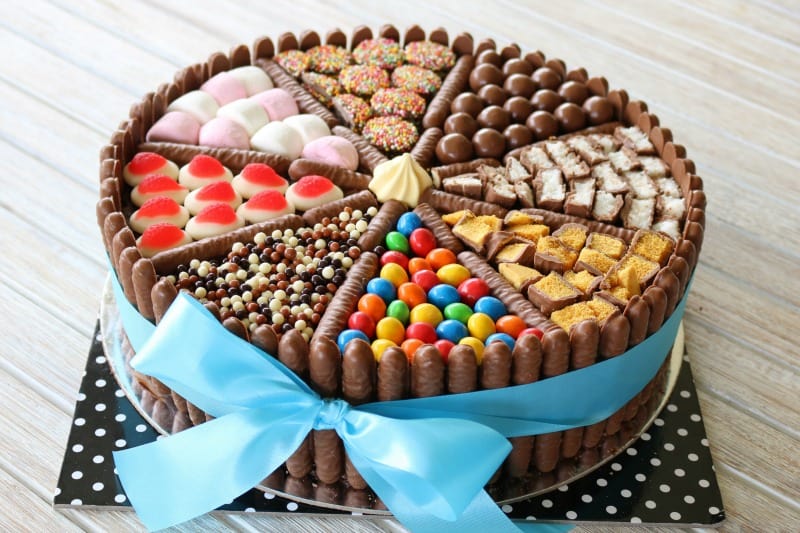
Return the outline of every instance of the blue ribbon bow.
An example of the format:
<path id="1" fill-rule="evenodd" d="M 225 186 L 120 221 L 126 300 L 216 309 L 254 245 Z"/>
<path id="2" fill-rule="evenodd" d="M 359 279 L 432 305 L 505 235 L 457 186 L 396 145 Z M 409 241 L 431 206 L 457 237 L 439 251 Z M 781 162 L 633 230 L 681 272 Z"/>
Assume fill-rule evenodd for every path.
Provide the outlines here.
<path id="1" fill-rule="evenodd" d="M 570 527 L 511 522 L 482 488 L 511 449 L 506 437 L 547 433 L 595 423 L 611 415 L 644 387 L 656 374 L 675 337 L 685 305 L 685 297 L 660 330 L 623 355 L 585 368 L 532 384 L 453 395 L 350 406 L 343 400 L 323 400 L 283 364 L 227 331 L 194 298 L 181 293 L 155 329 L 126 300 L 116 282 L 115 290 L 122 320 L 137 354 L 131 364 L 138 372 L 155 377 L 201 409 L 213 415 L 216 419 L 140 447 L 113 453 L 124 490 L 144 524 L 152 530 L 168 527 L 208 512 L 252 488 L 283 463 L 297 449 L 311 429 L 333 429 L 339 435 L 354 466 L 401 523 L 413 531 L 533 531 L 566 531 Z"/>

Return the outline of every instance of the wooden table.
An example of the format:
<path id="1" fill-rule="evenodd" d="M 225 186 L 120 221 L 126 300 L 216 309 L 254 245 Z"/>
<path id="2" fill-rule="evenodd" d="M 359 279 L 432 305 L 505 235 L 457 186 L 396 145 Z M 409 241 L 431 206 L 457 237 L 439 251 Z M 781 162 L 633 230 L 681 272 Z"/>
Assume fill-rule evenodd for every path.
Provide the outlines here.
<path id="1" fill-rule="evenodd" d="M 98 151 L 134 101 L 166 80 L 180 67 L 259 36 L 311 28 L 323 31 L 337 25 L 347 32 L 362 22 L 375 28 L 389 20 L 402 29 L 414 23 L 495 38 L 498 44 L 519 43 L 525 51 L 539 49 L 608 78 L 610 84 L 645 100 L 695 161 L 709 198 L 706 240 L 685 319 L 688 346 L 728 516 L 724 530 L 796 530 L 800 525 L 800 355 L 796 341 L 800 290 L 800 178 L 800 5 L 794 0 L 708 0 L 699 7 L 688 1 L 622 2 L 595 0 L 569 3 L 569 15 L 560 2 L 435 2 L 413 0 L 391 6 L 362 1 L 333 6 L 328 2 L 297 0 L 289 3 L 193 1 L 161 8 L 153 2 L 25 0 L 0 5 L 0 49 L 5 51 L 0 73 L 0 219 L 2 320 L 0 470 L 0 530 L 142 530 L 133 512 L 54 511 L 51 502 L 107 268 L 95 219 Z M 218 515 L 199 518 L 176 529 L 304 530 L 397 530 L 393 522 Z"/>

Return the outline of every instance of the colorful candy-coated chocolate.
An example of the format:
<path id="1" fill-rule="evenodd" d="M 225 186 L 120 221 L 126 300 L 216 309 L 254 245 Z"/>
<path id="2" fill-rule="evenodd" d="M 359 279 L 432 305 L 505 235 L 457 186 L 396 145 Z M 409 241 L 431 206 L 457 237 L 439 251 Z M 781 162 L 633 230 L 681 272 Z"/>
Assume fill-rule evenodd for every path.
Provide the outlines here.
<path id="1" fill-rule="evenodd" d="M 367 292 L 380 296 L 387 305 L 395 300 L 397 292 L 395 287 L 389 280 L 382 278 L 372 278 L 367 285 Z"/>
<path id="2" fill-rule="evenodd" d="M 381 357 L 384 351 L 388 348 L 392 346 L 396 346 L 396 344 L 390 340 L 386 339 L 377 339 L 371 343 L 371 347 L 375 358 L 377 362 L 380 362 Z"/>
<path id="3" fill-rule="evenodd" d="M 387 263 L 381 267 L 380 277 L 389 280 L 395 287 L 399 287 L 400 285 L 409 281 L 407 271 L 402 266 L 395 263 Z"/>
<path id="4" fill-rule="evenodd" d="M 448 264 L 441 267 L 437 270 L 437 276 L 441 282 L 453 286 L 454 288 L 461 284 L 465 280 L 470 278 L 470 273 L 468 269 L 462 265 L 454 263 L 452 264 Z"/>
<path id="5" fill-rule="evenodd" d="M 427 270 L 420 270 L 414 273 L 413 274 L 411 280 L 422 288 L 427 292 L 440 283 L 439 279 L 435 272 L 425 269 Z"/>
<path id="6" fill-rule="evenodd" d="M 457 320 L 466 325 L 471 315 L 472 317 L 473 312 L 472 308 L 462 302 L 456 302 L 448 305 L 444 308 L 444 315 L 446 319 L 450 319 Z"/>
<path id="7" fill-rule="evenodd" d="M 403 234 L 397 231 L 390 231 L 385 238 L 386 245 L 389 250 L 399 251 L 406 255 L 410 253 L 410 248 L 408 240 Z"/>
<path id="8" fill-rule="evenodd" d="M 461 297 L 461 301 L 470 306 L 474 306 L 478 299 L 489 295 L 490 289 L 487 283 L 483 279 L 471 277 L 465 280 L 458 285 L 458 292 Z"/>
<path id="9" fill-rule="evenodd" d="M 400 345 L 410 363 L 413 359 L 413 357 L 418 348 L 425 344 L 422 340 L 415 338 L 408 338 Z"/>
<path id="10" fill-rule="evenodd" d="M 417 228 L 412 232 L 408 238 L 409 245 L 414 254 L 421 257 L 425 257 L 430 251 L 436 248 L 437 242 L 436 238 L 430 230 L 426 228 Z"/>
<path id="11" fill-rule="evenodd" d="M 436 342 L 437 338 L 436 330 L 434 328 L 431 324 L 424 322 L 417 322 L 409 325 L 406 329 L 406 337 L 419 340 L 426 344 L 432 344 Z"/>
<path id="12" fill-rule="evenodd" d="M 370 342 L 369 337 L 363 332 L 359 330 L 353 329 L 348 329 L 341 332 L 338 336 L 337 341 L 337 345 L 341 353 L 343 353 L 348 343 L 356 338 L 361 339 L 368 343 Z"/>
<path id="13" fill-rule="evenodd" d="M 390 250 L 381 255 L 380 261 L 382 265 L 389 263 L 395 263 L 400 265 L 404 269 L 408 269 L 409 260 L 408 256 L 401 252 L 400 251 Z"/>
<path id="14" fill-rule="evenodd" d="M 385 316 L 386 309 L 386 305 L 381 297 L 375 294 L 368 293 L 363 295 L 362 295 L 358 302 L 358 310 L 368 315 L 376 323 Z"/>
<path id="15" fill-rule="evenodd" d="M 536 336 L 541 341 L 545 333 L 541 329 L 533 327 L 534 328 L 527 328 L 521 331 L 517 337 L 519 338 L 525 335 L 532 335 Z"/>
<path id="16" fill-rule="evenodd" d="M 487 314 L 480 312 L 475 312 L 468 318 L 467 326 L 470 335 L 483 341 L 492 334 L 496 332 L 494 320 Z"/>
<path id="17" fill-rule="evenodd" d="M 454 343 L 458 342 L 463 338 L 469 336 L 469 333 L 466 326 L 461 321 L 450 319 L 446 319 L 436 326 L 436 333 L 439 338 L 448 340 Z"/>
<path id="18" fill-rule="evenodd" d="M 348 327 L 352 330 L 357 330 L 363 333 L 368 337 L 373 337 L 375 334 L 375 320 L 368 314 L 362 311 L 355 311 L 348 319 Z"/>
<path id="19" fill-rule="evenodd" d="M 387 339 L 398 345 L 402 343 L 405 338 L 405 329 L 401 321 L 393 317 L 384 317 L 377 323 L 375 333 L 378 339 Z"/>
<path id="20" fill-rule="evenodd" d="M 407 282 L 400 285 L 397 289 L 397 298 L 407 304 L 409 308 L 413 310 L 416 307 L 428 301 L 426 293 L 424 289 L 415 283 L 411 282 Z"/>
<path id="21" fill-rule="evenodd" d="M 418 272 L 424 270 L 432 270 L 430 265 L 427 260 L 422 257 L 414 257 L 409 259 L 407 269 L 413 280 L 413 276 Z"/>
<path id="22" fill-rule="evenodd" d="M 480 365 L 482 363 L 482 359 L 484 350 L 484 343 L 480 340 L 474 337 L 468 336 L 460 340 L 457 344 L 464 344 L 472 347 L 475 353 L 477 363 Z"/>
<path id="23" fill-rule="evenodd" d="M 426 255 L 426 259 L 430 264 L 433 270 L 437 271 L 442 267 L 448 264 L 456 263 L 456 257 L 453 251 L 446 248 L 435 248 Z"/>
<path id="24" fill-rule="evenodd" d="M 428 303 L 423 303 L 411 309 L 410 316 L 411 324 L 421 322 L 427 323 L 435 327 L 443 320 L 443 316 L 440 310 L 435 305 Z"/>
<path id="25" fill-rule="evenodd" d="M 407 212 L 400 216 L 396 224 L 396 230 L 408 238 L 414 230 L 423 226 L 420 218 L 415 212 Z"/>
<path id="26" fill-rule="evenodd" d="M 490 296 L 485 296 L 479 299 L 478 299 L 474 306 L 475 312 L 483 313 L 490 316 L 495 321 L 507 314 L 507 310 L 504 304 L 497 298 Z"/>
<path id="27" fill-rule="evenodd" d="M 509 348 L 513 350 L 515 343 L 514 338 L 509 335 L 505 333 L 495 333 L 488 336 L 485 341 L 485 345 L 487 346 L 493 342 L 503 342 L 510 347 Z"/>
<path id="28" fill-rule="evenodd" d="M 429 302 L 435 305 L 442 311 L 449 305 L 460 301 L 460 297 L 455 287 L 443 283 L 441 283 L 429 289 L 427 297 Z"/>
<path id="29" fill-rule="evenodd" d="M 410 316 L 410 311 L 408 305 L 404 301 L 400 300 L 395 300 L 390 303 L 386 309 L 386 316 L 393 317 L 397 319 L 405 325 L 408 324 Z"/>
<path id="30" fill-rule="evenodd" d="M 518 338 L 521 332 L 526 329 L 526 324 L 519 316 L 513 315 L 505 315 L 496 320 L 496 328 L 499 333 L 503 333 L 508 335 L 514 339 Z"/>
<path id="31" fill-rule="evenodd" d="M 440 352 L 445 363 L 447 363 L 450 352 L 455 345 L 454 343 L 446 339 L 439 339 L 433 344 Z"/>

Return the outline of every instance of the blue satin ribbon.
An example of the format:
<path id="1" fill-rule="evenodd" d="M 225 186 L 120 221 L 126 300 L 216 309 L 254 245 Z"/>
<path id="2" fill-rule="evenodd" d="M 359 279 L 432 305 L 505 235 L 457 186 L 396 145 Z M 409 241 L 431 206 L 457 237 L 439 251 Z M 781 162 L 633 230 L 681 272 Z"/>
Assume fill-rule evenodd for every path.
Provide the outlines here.
<path id="1" fill-rule="evenodd" d="M 155 377 L 216 419 L 147 445 L 114 453 L 117 470 L 127 495 L 144 524 L 151 529 L 165 528 L 206 513 L 247 491 L 277 468 L 296 450 L 310 430 L 333 429 L 339 434 L 354 466 L 402 524 L 416 532 L 567 531 L 572 526 L 510 520 L 482 488 L 512 449 L 506 437 L 540 434 L 593 424 L 610 416 L 652 380 L 674 341 L 685 306 L 685 297 L 659 331 L 621 356 L 581 369 L 531 384 L 462 394 L 351 406 L 342 400 L 323 400 L 281 362 L 225 330 L 193 297 L 181 292 L 157 327 L 147 322 L 125 298 L 114 279 L 117 306 L 131 344 L 138 351 L 131 364 L 138 372 Z"/>

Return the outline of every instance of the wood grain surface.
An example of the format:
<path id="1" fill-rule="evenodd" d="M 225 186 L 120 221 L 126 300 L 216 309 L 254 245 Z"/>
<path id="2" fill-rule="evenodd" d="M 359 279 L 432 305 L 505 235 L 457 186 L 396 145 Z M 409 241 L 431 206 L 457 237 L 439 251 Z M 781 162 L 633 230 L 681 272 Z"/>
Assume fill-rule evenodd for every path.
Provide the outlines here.
<path id="1" fill-rule="evenodd" d="M 722 531 L 791 531 L 800 527 L 800 351 L 797 345 L 800 293 L 800 8 L 798 0 L 620 1 L 486 1 L 326 2 L 303 0 L 284 2 L 196 0 L 191 2 L 29 0 L 0 2 L 0 149 L 0 287 L 2 347 L 0 361 L 0 495 L 0 531 L 142 531 L 135 513 L 52 509 L 52 499 L 78 388 L 97 313 L 106 266 L 94 212 L 97 190 L 98 151 L 137 99 L 167 80 L 181 67 L 261 36 L 312 28 L 323 33 L 336 25 L 348 33 L 360 23 L 376 28 L 389 20 L 401 29 L 415 23 L 494 39 L 499 45 L 517 43 L 525 50 L 539 50 L 600 76 L 646 102 L 695 162 L 709 199 L 705 242 L 686 315 L 686 339 L 728 517 Z M 396 521 L 282 516 L 211 514 L 177 527 L 175 531 L 401 531 Z M 584 525 L 581 531 L 611 531 Z"/>

